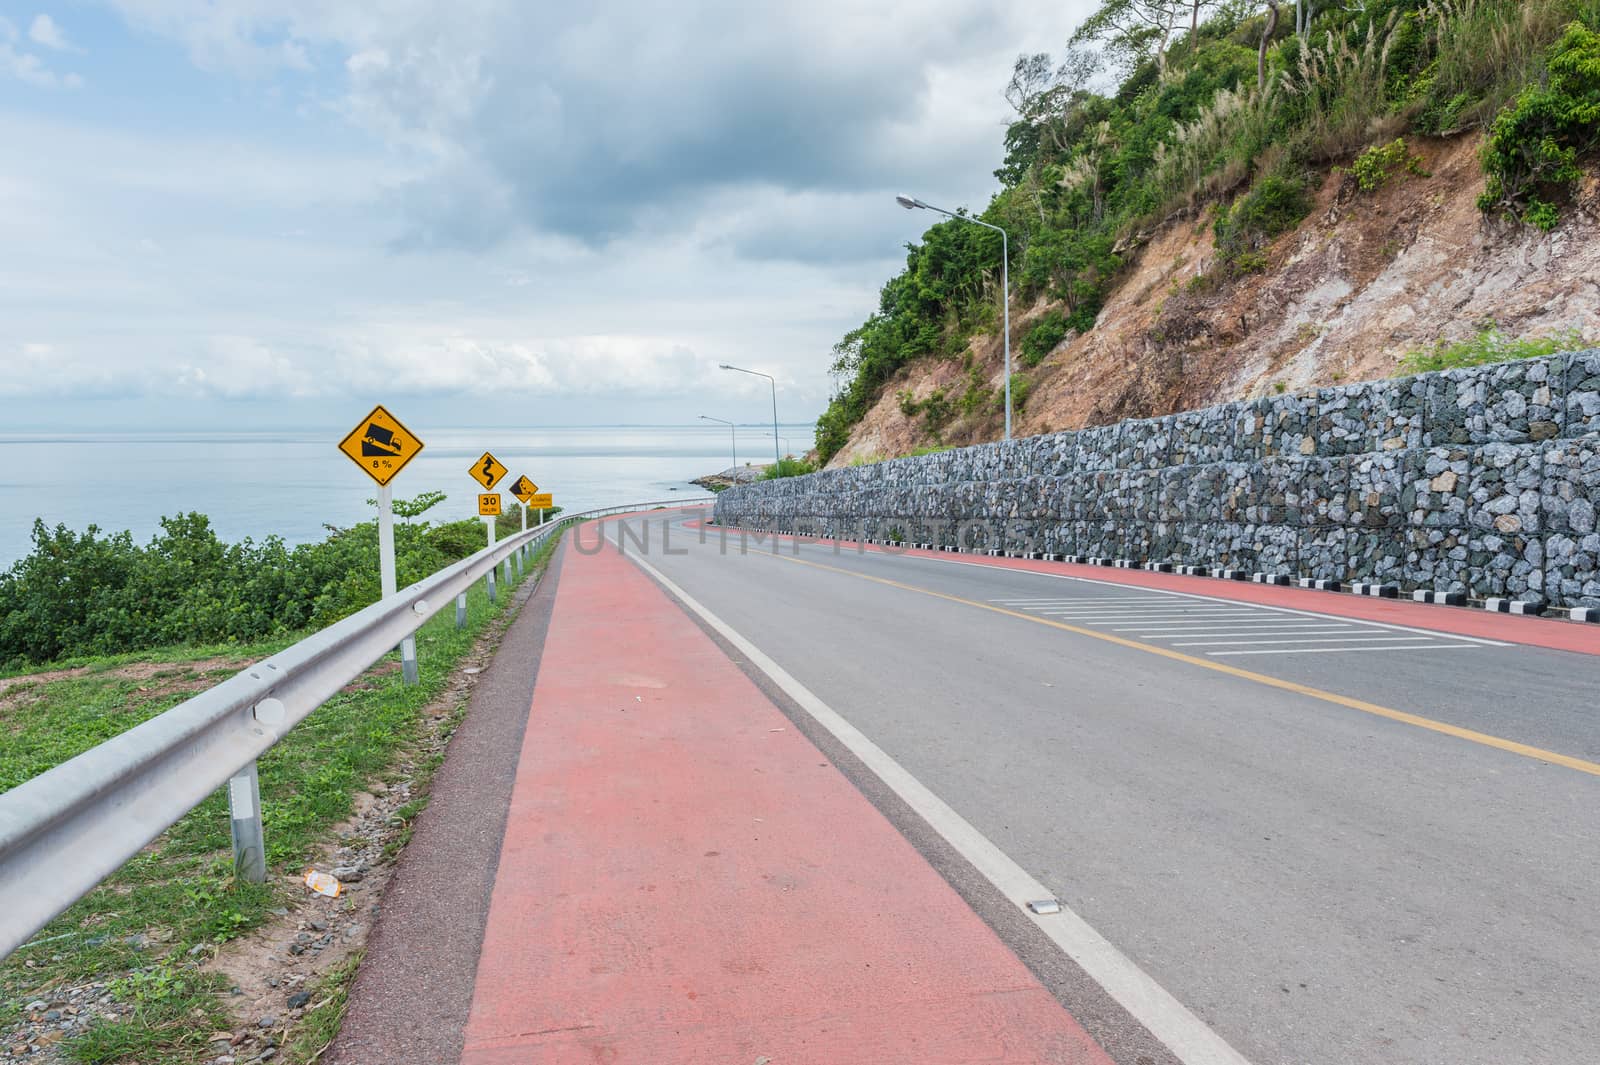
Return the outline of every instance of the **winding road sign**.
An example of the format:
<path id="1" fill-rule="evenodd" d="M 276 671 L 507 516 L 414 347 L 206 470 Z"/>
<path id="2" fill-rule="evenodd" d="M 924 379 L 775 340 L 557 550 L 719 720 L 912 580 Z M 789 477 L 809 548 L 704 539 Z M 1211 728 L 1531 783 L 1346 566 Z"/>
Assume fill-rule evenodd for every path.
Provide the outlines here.
<path id="1" fill-rule="evenodd" d="M 423 443 L 382 406 L 378 404 L 338 445 L 339 449 L 366 472 L 378 485 L 385 486 L 413 458 L 424 448 Z"/>
<path id="2" fill-rule="evenodd" d="M 504 465 L 490 453 L 486 451 L 469 469 L 469 474 L 487 490 L 492 490 L 508 471 Z"/>

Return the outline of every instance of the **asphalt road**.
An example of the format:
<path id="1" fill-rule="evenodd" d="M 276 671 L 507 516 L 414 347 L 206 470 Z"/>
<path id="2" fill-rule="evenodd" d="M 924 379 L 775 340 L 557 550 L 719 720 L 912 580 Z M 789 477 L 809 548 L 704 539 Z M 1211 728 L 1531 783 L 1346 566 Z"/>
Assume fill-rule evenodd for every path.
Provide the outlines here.
<path id="1" fill-rule="evenodd" d="M 1256 1065 L 1585 1063 L 1600 1056 L 1600 723 L 1600 657 L 1117 585 L 1116 574 L 1076 579 L 998 568 L 967 557 L 928 558 L 768 541 L 741 554 L 739 536 L 700 535 L 679 517 L 649 519 L 644 558 L 866 735 Z M 639 555 L 640 518 L 625 549 Z"/>

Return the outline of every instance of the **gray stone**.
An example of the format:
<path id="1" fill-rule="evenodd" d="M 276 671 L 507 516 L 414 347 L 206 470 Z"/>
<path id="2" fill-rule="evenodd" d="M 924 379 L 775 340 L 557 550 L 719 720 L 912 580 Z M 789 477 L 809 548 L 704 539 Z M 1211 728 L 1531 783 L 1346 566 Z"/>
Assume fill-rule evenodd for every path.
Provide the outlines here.
<path id="1" fill-rule="evenodd" d="M 1585 605 L 1600 601 L 1596 502 L 1600 486 L 1600 350 L 1283 396 L 838 470 L 733 488 L 719 495 L 715 510 L 718 523 L 819 535 L 894 538 L 965 550 L 1086 556 L 1309 576 L 1312 580 L 1361 581 L 1533 603 Z M 729 539 L 740 550 L 769 550 L 770 540 Z"/>

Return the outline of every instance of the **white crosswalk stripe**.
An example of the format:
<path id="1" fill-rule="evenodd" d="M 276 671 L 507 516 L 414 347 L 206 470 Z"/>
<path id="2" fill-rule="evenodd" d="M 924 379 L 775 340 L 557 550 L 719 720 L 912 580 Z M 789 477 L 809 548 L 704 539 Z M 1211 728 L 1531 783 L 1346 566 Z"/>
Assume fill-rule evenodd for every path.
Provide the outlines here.
<path id="1" fill-rule="evenodd" d="M 1437 650 L 1499 645 L 1497 641 L 1441 633 L 1399 625 L 1188 593 L 1130 589 L 1126 595 L 1107 595 L 1104 583 L 1084 580 L 1086 595 L 1082 598 L 1067 596 L 1005 598 L 990 600 L 997 605 L 1074 625 L 1183 648 L 1199 648 L 1206 656 L 1277 655 Z"/>

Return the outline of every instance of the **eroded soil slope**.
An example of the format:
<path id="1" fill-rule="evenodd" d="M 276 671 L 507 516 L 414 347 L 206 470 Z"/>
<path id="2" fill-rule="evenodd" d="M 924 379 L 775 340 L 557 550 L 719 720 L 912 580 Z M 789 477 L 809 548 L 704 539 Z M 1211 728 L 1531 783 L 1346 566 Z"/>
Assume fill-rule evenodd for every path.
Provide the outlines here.
<path id="1" fill-rule="evenodd" d="M 1224 280 L 1214 255 L 1211 211 L 1169 224 L 1144 244 L 1089 335 L 1070 336 L 1034 369 L 1022 368 L 1033 385 L 1014 432 L 1026 435 L 1161 414 L 1259 395 L 1391 376 L 1407 353 L 1439 340 L 1469 337 L 1491 319 L 1510 337 L 1574 331 L 1600 342 L 1600 181 L 1590 178 L 1554 233 L 1486 221 L 1474 202 L 1485 184 L 1478 158 L 1481 137 L 1410 142 L 1428 176 L 1401 172 L 1375 191 L 1362 193 L 1351 178 L 1336 169 L 1322 182 L 1309 217 L 1266 249 L 1266 270 Z M 954 396 L 967 387 L 969 377 L 956 360 L 926 359 L 902 369 L 830 465 L 899 455 L 932 443 L 964 444 L 997 438 L 1001 418 L 993 408 L 952 420 L 934 437 L 922 416 L 903 414 L 899 394 L 921 399 L 941 387 Z M 1002 385 L 1001 338 L 981 335 L 971 344 L 970 355 L 990 388 Z M 1030 307 L 1013 306 L 1013 358 L 1033 321 L 1052 306 L 1043 301 Z"/>

